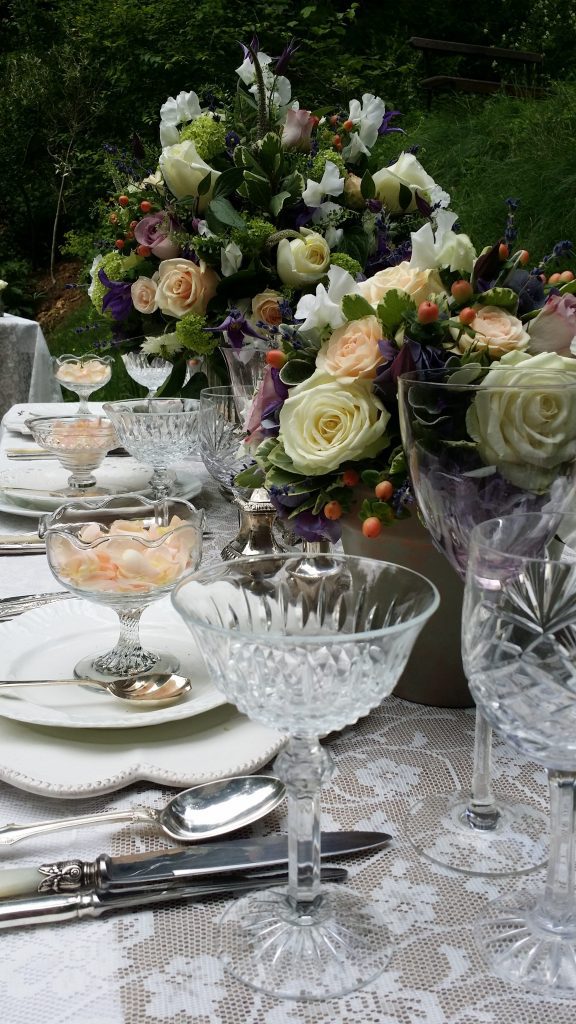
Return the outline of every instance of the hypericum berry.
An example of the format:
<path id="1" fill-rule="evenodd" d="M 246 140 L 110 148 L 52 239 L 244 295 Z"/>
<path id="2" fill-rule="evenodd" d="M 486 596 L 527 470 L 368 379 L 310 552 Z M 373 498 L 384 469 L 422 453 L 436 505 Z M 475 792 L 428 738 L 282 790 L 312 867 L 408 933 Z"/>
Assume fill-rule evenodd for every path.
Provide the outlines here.
<path id="1" fill-rule="evenodd" d="M 134 232 L 130 230 L 126 232 L 126 236 L 125 236 L 127 240 L 132 240 L 134 237 Z"/>
<path id="2" fill-rule="evenodd" d="M 332 143 L 335 149 L 342 149 L 342 141 L 340 135 L 336 134 L 335 134 L 332 139 Z"/>
<path id="3" fill-rule="evenodd" d="M 336 520 L 342 517 L 342 507 L 338 501 L 332 500 L 325 505 L 323 511 L 326 518 L 330 520 Z"/>
<path id="4" fill-rule="evenodd" d="M 379 536 L 382 530 L 382 525 L 380 521 L 377 517 L 373 516 L 365 520 L 362 525 L 362 532 L 365 537 L 373 539 Z"/>
<path id="5" fill-rule="evenodd" d="M 131 230 L 134 230 L 137 225 L 139 222 L 136 220 L 132 220 L 129 225 Z"/>
<path id="6" fill-rule="evenodd" d="M 451 286 L 451 294 L 459 304 L 465 302 L 473 295 L 473 288 L 469 281 L 461 279 L 454 282 Z"/>
<path id="7" fill-rule="evenodd" d="M 129 205 L 130 200 L 128 196 L 124 195 L 120 195 L 118 198 L 118 202 L 120 206 L 125 207 Z"/>
<path id="8" fill-rule="evenodd" d="M 115 241 L 115 247 L 120 250 L 124 248 L 126 243 L 124 239 L 120 238 Z"/>
<path id="9" fill-rule="evenodd" d="M 548 283 L 552 285 L 554 285 L 560 282 L 561 278 L 561 277 L 560 273 L 553 273 L 548 279 Z"/>
<path id="10" fill-rule="evenodd" d="M 144 257 L 148 257 L 151 253 L 151 249 L 147 246 L 143 245 L 139 245 L 136 250 L 137 255 Z"/>
<path id="11" fill-rule="evenodd" d="M 118 223 L 118 217 L 116 213 L 111 213 L 108 218 L 110 224 L 114 225 Z"/>
<path id="12" fill-rule="evenodd" d="M 287 360 L 286 355 L 281 351 L 277 349 L 273 349 L 266 352 L 265 359 L 266 364 L 278 370 L 279 370 L 283 367 Z"/>
<path id="13" fill-rule="evenodd" d="M 471 325 L 476 317 L 476 311 L 471 307 L 464 307 L 459 313 L 459 319 L 461 323 L 467 326 Z"/>
<path id="14" fill-rule="evenodd" d="M 390 481 L 385 480 L 378 483 L 375 487 L 374 492 L 377 499 L 381 501 L 389 501 L 394 492 L 394 487 Z"/>
<path id="15" fill-rule="evenodd" d="M 354 123 L 351 119 L 347 119 L 343 124 L 342 127 L 344 130 L 350 132 L 354 125 Z"/>
<path id="16" fill-rule="evenodd" d="M 500 243 L 498 250 L 498 255 L 500 260 L 504 261 L 509 258 L 509 246 L 505 243 Z"/>
<path id="17" fill-rule="evenodd" d="M 334 114 L 329 119 L 329 123 L 333 126 L 337 125 L 339 123 L 339 119 L 338 115 Z"/>
<path id="18" fill-rule="evenodd" d="M 152 209 L 152 204 L 147 200 L 143 200 L 140 204 L 140 208 L 143 213 L 149 213 Z"/>
<path id="19" fill-rule="evenodd" d="M 438 320 L 439 312 L 439 308 L 437 304 L 428 300 L 421 302 L 418 308 L 417 315 L 418 321 L 423 324 L 428 324 Z"/>
<path id="20" fill-rule="evenodd" d="M 560 273 L 560 280 L 564 283 L 570 282 L 574 280 L 575 276 L 573 272 L 569 270 L 566 270 Z"/>
<path id="21" fill-rule="evenodd" d="M 342 477 L 342 482 L 344 486 L 355 487 L 359 482 L 360 478 L 359 474 L 356 470 L 352 469 L 348 469 L 343 472 Z"/>
<path id="22" fill-rule="evenodd" d="M 525 265 L 528 263 L 530 256 L 528 250 L 521 250 L 519 254 L 518 260 L 521 265 Z"/>

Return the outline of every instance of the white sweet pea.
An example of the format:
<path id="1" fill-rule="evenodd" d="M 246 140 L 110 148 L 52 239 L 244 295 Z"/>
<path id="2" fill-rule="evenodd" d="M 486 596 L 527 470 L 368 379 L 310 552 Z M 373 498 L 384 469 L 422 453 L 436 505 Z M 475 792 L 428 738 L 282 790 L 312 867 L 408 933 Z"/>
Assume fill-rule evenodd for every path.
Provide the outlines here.
<path id="1" fill-rule="evenodd" d="M 330 217 L 330 215 L 336 212 L 341 212 L 341 207 L 331 201 L 327 201 L 320 204 L 320 206 L 316 207 L 312 215 L 312 220 L 313 224 L 321 224 Z"/>
<path id="2" fill-rule="evenodd" d="M 269 66 L 274 59 L 263 52 L 258 52 L 256 56 L 261 69 L 265 87 L 268 96 L 277 107 L 284 107 L 289 104 L 291 96 L 291 86 L 289 80 L 283 76 L 275 76 Z M 248 88 L 250 92 L 256 95 L 258 90 L 256 80 L 254 63 L 248 55 L 241 65 L 235 70 L 242 81 Z"/>
<path id="3" fill-rule="evenodd" d="M 344 296 L 357 291 L 357 285 L 351 274 L 339 266 L 331 266 L 328 272 L 328 289 L 322 284 L 317 285 L 316 295 L 308 294 L 301 297 L 295 311 L 295 319 L 304 321 L 300 326 L 300 331 L 310 331 L 317 328 L 321 329 L 328 325 L 335 329 L 343 325 L 346 321 L 341 307 L 341 303 Z"/>
<path id="4" fill-rule="evenodd" d="M 452 272 L 471 273 L 476 254 L 471 241 L 467 235 L 457 234 L 452 230 L 457 218 L 457 214 L 449 211 L 439 210 L 436 216 L 436 231 L 429 222 L 411 235 L 412 243 L 412 254 L 409 266 L 413 269 L 436 269 L 449 268 Z"/>
<path id="5" fill-rule="evenodd" d="M 336 228 L 330 225 L 326 230 L 324 236 L 331 250 L 335 249 L 339 245 L 344 233 L 342 228 Z"/>
<path id="6" fill-rule="evenodd" d="M 432 190 L 439 188 L 433 179 L 425 170 L 413 154 L 403 151 L 395 163 L 387 167 L 383 167 L 372 175 L 376 191 L 376 197 L 381 200 L 391 213 L 409 213 L 417 210 L 416 193 L 431 201 Z M 400 204 L 400 188 L 403 185 L 411 191 L 412 197 L 407 206 L 403 208 Z"/>
<path id="7" fill-rule="evenodd" d="M 201 219 L 197 221 L 197 232 L 200 236 L 209 238 L 210 237 L 215 237 L 215 233 L 210 230 L 207 224 L 206 220 Z"/>
<path id="8" fill-rule="evenodd" d="M 4 290 L 4 289 L 8 287 L 8 283 L 5 279 L 0 279 L 0 292 Z M 94 267 L 94 262 L 93 265 Z"/>
<path id="9" fill-rule="evenodd" d="M 255 83 L 255 70 L 253 60 L 248 54 L 241 65 L 235 69 L 243 84 L 250 88 Z M 261 51 L 257 53 L 257 58 L 260 66 L 264 68 L 272 62 L 272 58 Z"/>
<path id="10" fill-rule="evenodd" d="M 302 198 L 306 205 L 312 208 L 319 207 L 322 203 L 325 195 L 336 196 L 341 195 L 344 189 L 344 179 L 340 174 L 338 167 L 331 161 L 327 159 L 321 181 L 317 182 L 311 179 L 307 179 L 307 186 L 302 194 Z"/>
<path id="11" fill-rule="evenodd" d="M 234 242 L 230 242 L 225 248 L 221 248 L 220 252 L 221 258 L 221 270 L 224 277 L 230 276 L 239 270 L 242 262 L 242 252 L 239 246 Z"/>
<path id="12" fill-rule="evenodd" d="M 353 164 L 357 162 L 359 157 L 363 154 L 370 155 L 370 151 L 364 144 L 357 132 L 350 135 L 350 142 L 342 151 L 343 158 L 349 163 Z"/>
<path id="13" fill-rule="evenodd" d="M 378 132 L 385 113 L 385 103 L 381 98 L 370 94 L 363 94 L 361 103 L 354 99 L 349 102 L 349 118 L 358 129 L 359 138 L 363 145 L 369 149 L 374 145 L 378 136 Z"/>
<path id="14" fill-rule="evenodd" d="M 171 146 L 179 142 L 178 124 L 196 119 L 202 112 L 197 94 L 193 92 L 188 92 L 181 91 L 176 98 L 170 96 L 160 108 L 160 140 L 163 147 Z"/>

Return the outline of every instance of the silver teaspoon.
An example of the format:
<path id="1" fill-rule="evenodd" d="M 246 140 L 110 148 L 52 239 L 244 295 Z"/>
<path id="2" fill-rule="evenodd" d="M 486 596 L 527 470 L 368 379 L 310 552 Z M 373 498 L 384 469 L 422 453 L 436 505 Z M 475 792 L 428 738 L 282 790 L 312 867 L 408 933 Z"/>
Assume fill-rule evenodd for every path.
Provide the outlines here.
<path id="1" fill-rule="evenodd" d="M 156 825 L 170 838 L 183 842 L 197 841 L 214 837 L 243 827 L 270 813 L 285 796 L 285 787 L 280 780 L 272 776 L 253 775 L 229 778 L 197 786 L 179 793 L 160 810 L 147 807 L 60 819 L 21 826 L 11 823 L 0 828 L 0 846 L 8 846 L 29 837 L 68 828 L 117 821 L 142 822 Z"/>
<path id="2" fill-rule="evenodd" d="M 140 677 L 134 676 L 112 679 L 108 682 L 82 678 L 60 679 L 0 680 L 0 690 L 43 686 L 80 685 L 99 687 L 105 690 L 117 699 L 127 703 L 139 703 L 149 707 L 158 707 L 170 704 L 180 699 L 190 689 L 192 684 L 189 678 L 175 674 L 159 673 L 151 673 Z"/>

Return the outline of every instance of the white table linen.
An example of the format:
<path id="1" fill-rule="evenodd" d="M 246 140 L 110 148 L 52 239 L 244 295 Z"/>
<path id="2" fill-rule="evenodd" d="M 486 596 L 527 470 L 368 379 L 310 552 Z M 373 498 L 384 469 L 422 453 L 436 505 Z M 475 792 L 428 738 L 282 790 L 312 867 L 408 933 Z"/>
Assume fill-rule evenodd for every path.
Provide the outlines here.
<path id="1" fill-rule="evenodd" d="M 7 313 L 0 317 L 0 365 L 2 369 L 0 380 L 0 418 L 12 405 L 24 402 L 45 402 L 62 401 L 62 390 L 53 377 L 51 359 L 47 343 L 41 328 L 37 322 Z"/>

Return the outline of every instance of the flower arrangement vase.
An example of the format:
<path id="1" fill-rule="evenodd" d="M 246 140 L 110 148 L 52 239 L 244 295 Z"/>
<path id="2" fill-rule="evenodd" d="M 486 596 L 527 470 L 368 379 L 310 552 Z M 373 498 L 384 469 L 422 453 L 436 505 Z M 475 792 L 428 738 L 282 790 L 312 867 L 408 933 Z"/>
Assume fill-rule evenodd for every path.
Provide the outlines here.
<path id="1" fill-rule="evenodd" d="M 360 520 L 353 514 L 342 519 L 342 545 L 345 553 L 384 560 L 404 566 L 420 573 L 433 582 L 440 593 L 440 607 L 426 624 L 414 645 L 410 658 L 399 682 L 394 690 L 394 695 L 403 699 L 425 705 L 443 707 L 470 707 L 474 705 L 463 669 L 461 654 L 461 624 L 463 584 L 445 557 L 436 550 L 428 533 L 416 515 L 383 528 L 379 538 L 367 539 L 362 533 Z"/>

